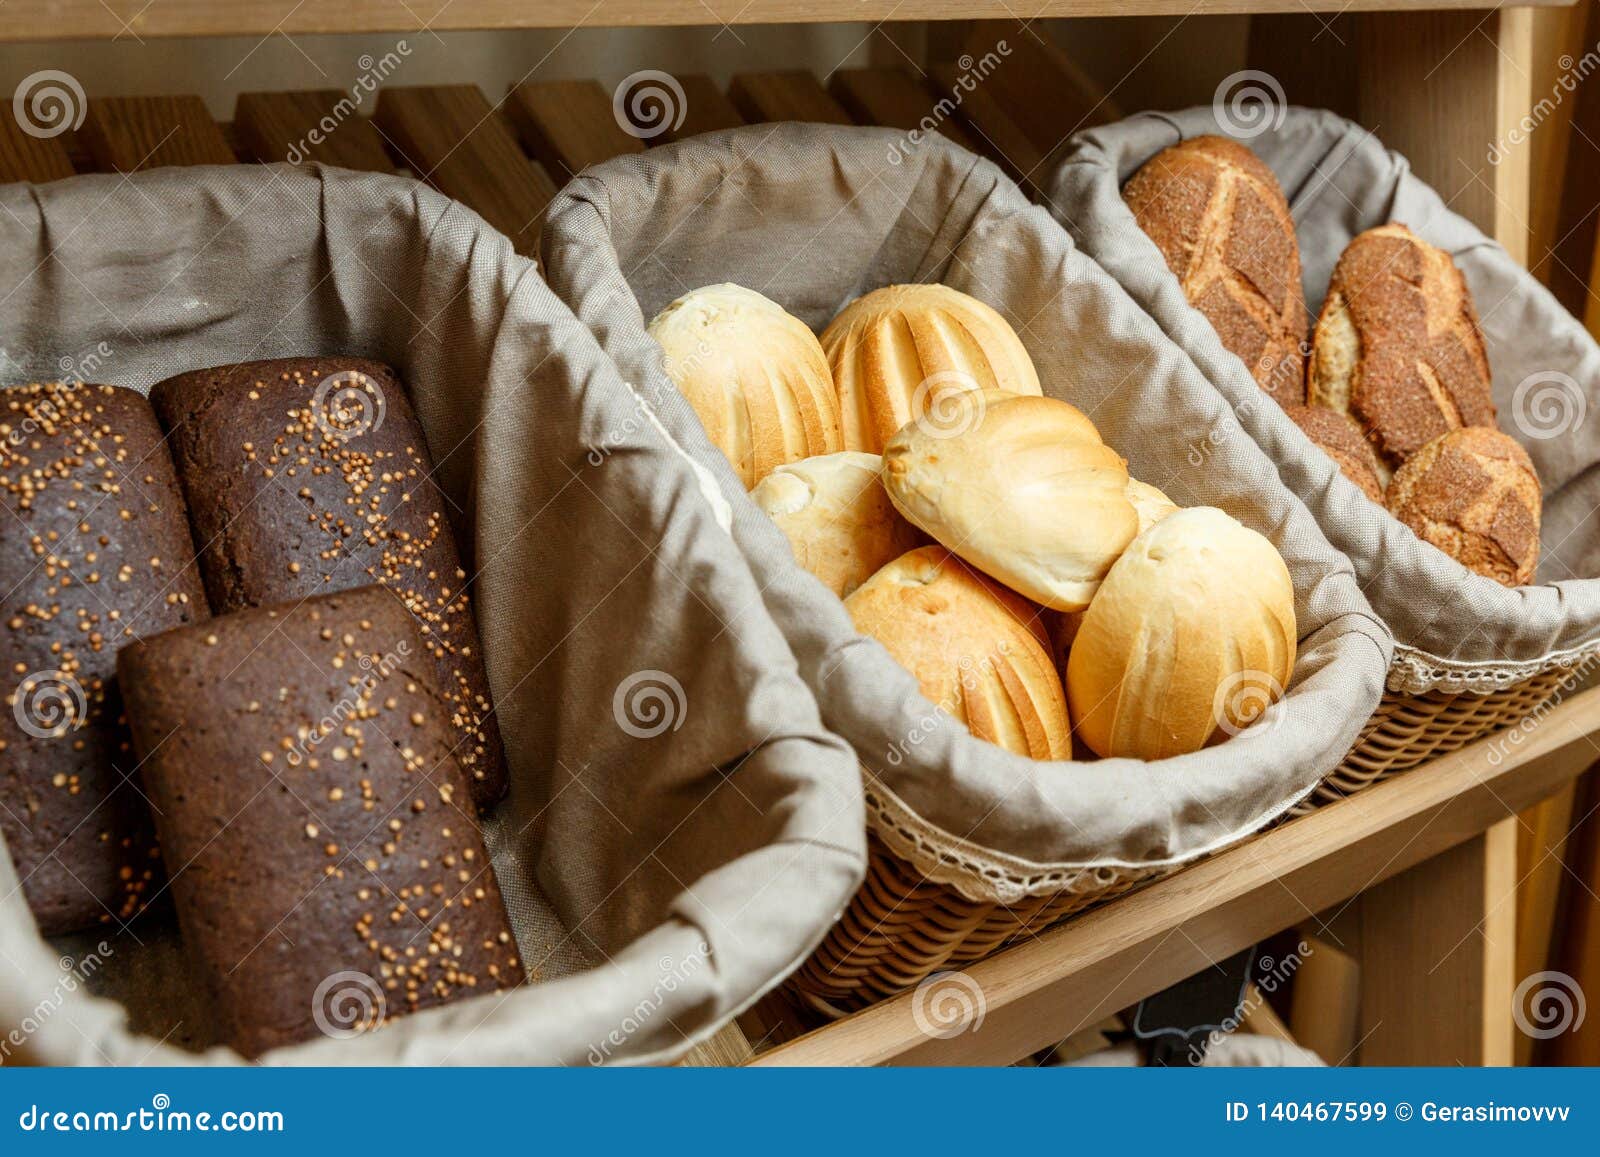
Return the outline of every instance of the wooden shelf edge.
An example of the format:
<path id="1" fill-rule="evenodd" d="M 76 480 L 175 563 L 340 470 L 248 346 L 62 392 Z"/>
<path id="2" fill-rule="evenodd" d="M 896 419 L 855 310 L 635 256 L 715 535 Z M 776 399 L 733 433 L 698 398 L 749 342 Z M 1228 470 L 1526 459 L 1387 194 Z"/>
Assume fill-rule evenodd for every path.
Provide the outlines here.
<path id="1" fill-rule="evenodd" d="M 285 14 L 281 5 L 262 4 L 257 0 L 163 0 L 160 5 L 134 0 L 8 0 L 0 27 L 0 42 L 200 36 L 251 36 L 359 33 L 428 34 L 447 31 L 549 28 L 670 26 L 945 20 L 1016 17 L 1009 0 L 968 0 L 954 5 L 942 0 L 818 0 L 799 6 L 791 0 L 755 0 L 711 6 L 695 0 L 570 0 L 530 4 L 523 0 L 427 0 L 410 6 L 387 0 L 350 0 L 337 5 L 300 5 Z M 1319 11 L 1419 11 L 1431 9 L 1495 9 L 1501 0 L 1200 0 L 1038 0 L 1028 11 L 1029 19 L 1095 16 L 1181 16 Z M 1574 0 L 1518 0 L 1533 6 L 1565 6 Z"/>
<path id="2" fill-rule="evenodd" d="M 974 1030 L 942 1039 L 921 1031 L 915 993 L 906 993 L 763 1053 L 751 1063 L 760 1065 L 1007 1064 L 1051 1044 L 1273 933 L 1289 928 L 1477 835 L 1556 791 L 1600 759 L 1600 687 L 1573 696 L 1524 731 L 1505 731 L 1255 838 L 965 969 L 968 991 L 982 993 L 983 1018 Z"/>

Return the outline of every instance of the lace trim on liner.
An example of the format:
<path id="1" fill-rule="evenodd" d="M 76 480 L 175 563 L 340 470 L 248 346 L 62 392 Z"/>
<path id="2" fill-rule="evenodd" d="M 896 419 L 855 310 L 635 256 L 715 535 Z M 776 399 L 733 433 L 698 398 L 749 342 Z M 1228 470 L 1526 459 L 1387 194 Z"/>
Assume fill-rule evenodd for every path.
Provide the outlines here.
<path id="1" fill-rule="evenodd" d="M 1600 654 L 1600 638 L 1564 650 L 1551 652 L 1535 660 L 1519 661 L 1506 660 L 1468 661 L 1443 659 L 1402 643 L 1396 642 L 1394 657 L 1387 678 L 1387 689 L 1400 694 L 1420 695 L 1435 691 L 1451 694 L 1487 694 L 1513 686 L 1551 670 L 1569 669 L 1580 675 L 1579 669 L 1591 666 Z"/>

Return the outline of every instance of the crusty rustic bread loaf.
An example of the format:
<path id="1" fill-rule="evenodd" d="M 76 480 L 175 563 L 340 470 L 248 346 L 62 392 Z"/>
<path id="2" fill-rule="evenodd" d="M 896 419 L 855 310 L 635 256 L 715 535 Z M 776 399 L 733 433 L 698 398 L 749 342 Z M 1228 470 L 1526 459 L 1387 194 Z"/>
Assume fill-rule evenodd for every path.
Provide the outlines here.
<path id="1" fill-rule="evenodd" d="M 896 507 L 909 521 L 979 569 L 1040 604 L 1061 611 L 1083 610 L 1109 567 L 1139 532 L 1140 518 L 1131 498 L 1125 460 L 1103 442 L 1091 421 L 1074 406 L 1056 399 L 990 391 L 962 393 L 949 401 L 957 437 L 929 414 L 906 426 L 889 441 L 884 453 L 884 485 Z"/>
<path id="2" fill-rule="evenodd" d="M 173 876 L 171 885 L 183 939 L 209 989 L 218 1037 L 248 1057 L 325 1032 L 358 1033 L 415 1010 L 522 983 L 523 973 L 496 879 L 483 844 L 451 724 L 414 618 L 387 589 L 373 586 L 225 616 L 133 643 L 118 656 L 135 743 Z"/>
<path id="3" fill-rule="evenodd" d="M 1243 361 L 1260 387 L 1281 403 L 1305 400 L 1304 345 L 1308 321 L 1301 280 L 1301 263 L 1293 223 L 1284 194 L 1271 170 L 1245 146 L 1221 136 L 1201 136 L 1162 151 L 1145 164 L 1128 182 L 1122 193 L 1142 230 L 1155 242 L 1190 302 L 1213 324 L 1224 347 Z"/>
<path id="4" fill-rule="evenodd" d="M 1419 238 L 1403 225 L 1391 224 L 1366 231 L 1351 241 L 1336 264 L 1314 336 L 1309 392 L 1310 402 L 1353 416 L 1373 442 L 1386 475 L 1428 442 L 1449 431 L 1466 426 L 1494 427 L 1496 420 L 1489 365 L 1475 310 L 1465 279 L 1446 253 Z"/>
<path id="5" fill-rule="evenodd" d="M 1395 474 L 1387 493 L 1388 509 L 1421 537 L 1477 573 L 1511 587 L 1525 585 L 1533 580 L 1539 558 L 1542 490 L 1534 467 L 1525 449 L 1511 437 L 1493 428 L 1468 427 L 1442 435 L 1412 455 Z"/>
<path id="6" fill-rule="evenodd" d="M 994 389 L 1037 396 L 1042 392 L 1034 365 L 1020 339 L 1001 315 L 981 300 L 941 284 L 908 284 L 883 287 L 848 304 L 820 337 L 838 387 L 845 448 L 881 454 L 885 443 L 905 424 L 930 412 L 941 420 L 946 400 L 963 392 Z"/>
<path id="7" fill-rule="evenodd" d="M 751 490 L 752 501 L 772 519 L 789 540 L 797 561 L 843 599 L 883 566 L 925 541 L 917 530 L 899 516 L 881 482 L 882 457 L 855 451 L 845 451 L 801 460 L 778 467 Z"/>
<path id="8" fill-rule="evenodd" d="M 836 392 L 828 364 L 816 337 L 804 323 L 761 294 L 736 284 L 719 284 L 696 289 L 672 302 L 650 323 L 649 333 L 662 346 L 665 370 L 695 410 L 713 443 L 726 455 L 746 488 L 752 487 L 779 465 L 844 449 Z"/>
<path id="9" fill-rule="evenodd" d="M 1040 610 L 1019 595 L 974 570 L 941 546 L 926 546 L 905 554 L 879 571 L 844 601 L 858 630 L 882 643 L 894 659 L 915 676 L 925 697 L 966 726 L 977 737 L 1035 759 L 1068 759 L 1071 751 L 1070 730 L 1063 691 L 1050 654 L 1050 640 Z"/>
<path id="10" fill-rule="evenodd" d="M 1360 427 L 1347 415 L 1320 405 L 1310 406 L 1289 405 L 1284 407 L 1285 412 L 1317 447 L 1329 456 L 1346 478 L 1356 485 L 1374 502 L 1382 504 L 1384 500 L 1384 484 L 1376 454 Z"/>
<path id="11" fill-rule="evenodd" d="M 1098 755 L 1155 760 L 1196 751 L 1219 735 L 1235 734 L 1264 711 L 1288 686 L 1298 648 L 1293 586 L 1286 565 L 1269 541 L 1216 508 L 1201 507 L 1177 511 L 1138 537 L 1110 571 L 1071 641 L 1065 680 L 1076 736 Z"/>
<path id="12" fill-rule="evenodd" d="M 129 920 L 159 887 L 160 864 L 148 807 L 139 785 L 115 675 L 115 653 L 131 639 L 205 619 L 208 613 L 177 480 L 149 401 L 132 390 L 100 385 L 36 384 L 0 390 L 0 639 L 7 708 L 0 715 L 0 825 L 35 919 L 46 936 Z"/>
<path id="13" fill-rule="evenodd" d="M 378 362 L 332 357 L 252 362 L 185 373 L 156 384 L 150 397 L 166 429 L 186 496 L 211 608 L 220 614 L 379 582 L 417 617 L 461 743 L 458 755 L 473 780 L 475 797 L 485 807 L 505 794 L 506 776 L 501 740 L 490 697 L 468 581 L 447 515 L 446 499 L 432 479 L 433 467 L 423 432 L 394 371 Z"/>

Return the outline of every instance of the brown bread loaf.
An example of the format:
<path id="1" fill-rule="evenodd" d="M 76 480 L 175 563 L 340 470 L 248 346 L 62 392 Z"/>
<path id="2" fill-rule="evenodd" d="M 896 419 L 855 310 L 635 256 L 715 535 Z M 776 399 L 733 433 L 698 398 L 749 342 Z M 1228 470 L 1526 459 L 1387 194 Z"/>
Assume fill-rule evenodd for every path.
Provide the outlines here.
<path id="1" fill-rule="evenodd" d="M 1382 504 L 1384 500 L 1384 485 L 1378 460 L 1372 447 L 1359 426 L 1349 416 L 1322 406 L 1284 406 L 1285 412 L 1317 447 L 1329 456 L 1346 478 L 1356 485 L 1374 502 Z"/>
<path id="2" fill-rule="evenodd" d="M 191 372 L 160 382 L 151 393 L 155 408 L 170 435 L 175 463 L 186 494 L 210 604 L 218 614 L 376 583 L 390 589 L 419 622 L 460 742 L 458 756 L 474 783 L 474 796 L 484 808 L 503 796 L 506 781 L 503 750 L 492 707 L 468 585 L 424 437 L 396 374 L 383 364 L 352 358 L 310 358 L 246 363 Z"/>
<path id="3" fill-rule="evenodd" d="M 129 640 L 208 617 L 179 488 L 149 401 L 130 389 L 74 383 L 18 386 L 0 393 L 0 580 L 0 642 L 8 710 L 0 714 L 0 825 L 39 928 L 46 936 L 129 920 L 159 887 L 160 860 L 128 737 L 115 676 L 115 653 Z"/>
<path id="4" fill-rule="evenodd" d="M 1271 170 L 1245 146 L 1221 136 L 1200 136 L 1157 153 L 1127 182 L 1123 195 L 1141 228 L 1156 244 L 1192 304 L 1213 324 L 1224 347 L 1243 361 L 1260 387 L 1281 403 L 1305 401 L 1304 345 L 1308 319 L 1301 280 L 1301 263 L 1292 219 L 1283 192 Z"/>
<path id="5" fill-rule="evenodd" d="M 1336 264 L 1314 337 L 1309 393 L 1311 403 L 1351 415 L 1367 432 L 1387 473 L 1429 442 L 1454 428 L 1496 425 L 1490 370 L 1474 306 L 1464 278 L 1445 252 L 1421 240 L 1402 225 L 1391 224 L 1363 232 L 1348 245 Z"/>
<path id="6" fill-rule="evenodd" d="M 1409 458 L 1392 479 L 1387 496 L 1388 509 L 1422 538 L 1476 572 L 1512 588 L 1532 582 L 1539 558 L 1542 491 L 1535 469 L 1523 446 L 1494 428 L 1468 427 L 1439 436 Z"/>
<path id="7" fill-rule="evenodd" d="M 372 586 L 219 617 L 129 645 L 118 658 L 132 729 L 173 876 L 171 886 L 186 947 L 206 981 L 220 1039 L 248 1057 L 316 1035 L 359 1032 L 411 1011 L 522 983 L 523 970 L 472 807 L 467 777 L 452 750 L 458 742 L 414 619 L 386 589 Z"/>

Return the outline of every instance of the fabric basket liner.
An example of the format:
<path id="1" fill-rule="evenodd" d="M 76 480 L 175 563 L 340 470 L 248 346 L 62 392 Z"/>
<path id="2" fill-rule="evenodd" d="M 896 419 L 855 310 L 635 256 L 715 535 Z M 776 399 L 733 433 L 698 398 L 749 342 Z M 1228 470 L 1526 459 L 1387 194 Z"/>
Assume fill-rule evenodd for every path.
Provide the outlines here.
<path id="1" fill-rule="evenodd" d="M 1184 862 L 1233 841 L 1282 813 L 1338 763 L 1378 701 L 1392 643 L 1357 588 L 1352 572 L 1185 354 L 995 166 L 934 136 L 915 147 L 893 130 L 782 124 L 724 131 L 607 162 L 580 175 L 551 203 L 542 237 L 542 264 L 552 288 L 592 330 L 676 439 L 713 471 L 734 511 L 733 531 L 822 708 L 827 726 L 853 743 L 867 776 L 875 832 L 921 871 L 972 899 L 1004 902 L 1060 890 L 1085 871 L 1148 870 Z M 728 280 L 759 290 L 819 331 L 847 301 L 887 283 L 942 281 L 998 308 L 1022 336 L 1048 392 L 1083 407 L 1139 476 L 1185 505 L 1216 504 L 1271 538 L 1293 575 L 1302 647 L 1290 693 L 1255 729 L 1207 751 L 1159 762 L 1036 763 L 980 741 L 939 713 L 880 645 L 857 635 L 840 601 L 797 566 L 782 534 L 751 502 L 663 371 L 659 346 L 644 332 L 647 319 L 688 289 Z M 1210 446 L 1202 466 L 1189 463 L 1201 438 Z"/>
<path id="2" fill-rule="evenodd" d="M 787 645 L 692 462 L 644 415 L 590 335 L 541 283 L 534 266 L 472 212 L 411 180 L 331 169 L 257 165 L 166 170 L 0 188 L 5 382 L 69 377 L 95 351 L 93 379 L 145 389 L 175 371 L 265 357 L 336 353 L 384 359 L 407 381 L 474 578 L 481 634 L 513 779 L 511 793 L 486 822 L 486 834 L 531 985 L 400 1018 L 379 1032 L 282 1048 L 263 1057 L 264 1064 L 566 1064 L 670 1061 L 778 984 L 816 945 L 861 881 L 866 857 L 859 775 L 852 751 L 824 728 Z M 207 1038 L 169 915 L 53 944 L 39 940 L 7 854 L 0 857 L 0 1024 L 31 1026 L 9 1054 L 38 1063 L 175 1063 L 239 1061 Z"/>
<path id="3" fill-rule="evenodd" d="M 1078 136 L 1049 184 L 1049 206 L 1085 251 L 1107 269 L 1193 359 L 1249 432 L 1276 461 L 1285 484 L 1306 503 L 1333 544 L 1352 559 L 1363 590 L 1396 638 L 1396 659 L 1388 686 L 1401 694 L 1489 692 L 1559 666 L 1575 666 L 1600 648 L 1600 537 L 1583 531 L 1600 499 L 1600 422 L 1586 417 L 1593 382 L 1600 378 L 1600 345 L 1499 245 L 1457 214 L 1369 131 L 1326 111 L 1285 107 L 1234 134 L 1274 171 L 1288 196 L 1299 239 L 1307 307 L 1316 318 L 1335 262 L 1352 237 L 1369 228 L 1395 220 L 1451 254 L 1469 284 L 1483 326 L 1501 427 L 1528 449 L 1545 490 L 1541 556 L 1535 585 L 1510 590 L 1466 569 L 1364 497 L 1277 407 L 1263 401 L 1244 364 L 1224 349 L 1211 326 L 1186 300 L 1154 244 L 1142 233 L 1119 193 L 1122 184 L 1157 151 L 1193 136 L 1228 131 L 1210 107 L 1167 114 L 1143 114 Z"/>

